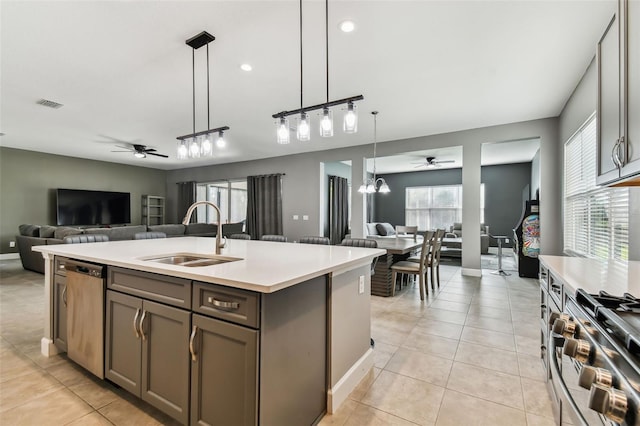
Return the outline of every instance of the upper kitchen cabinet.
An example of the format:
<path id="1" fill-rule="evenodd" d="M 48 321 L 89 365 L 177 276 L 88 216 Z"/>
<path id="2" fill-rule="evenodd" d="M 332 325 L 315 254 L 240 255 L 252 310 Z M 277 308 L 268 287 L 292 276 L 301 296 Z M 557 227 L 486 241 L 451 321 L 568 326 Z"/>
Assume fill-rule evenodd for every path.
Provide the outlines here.
<path id="1" fill-rule="evenodd" d="M 640 0 L 619 0 L 617 10 L 597 46 L 598 86 L 598 174 L 597 183 L 617 186 L 640 185 L 640 37 Z"/>

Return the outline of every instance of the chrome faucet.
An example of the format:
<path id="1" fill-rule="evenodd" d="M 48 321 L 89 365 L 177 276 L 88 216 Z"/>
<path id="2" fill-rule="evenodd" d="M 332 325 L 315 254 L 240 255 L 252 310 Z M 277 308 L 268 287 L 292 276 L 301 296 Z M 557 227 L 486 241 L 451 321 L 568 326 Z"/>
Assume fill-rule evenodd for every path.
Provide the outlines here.
<path id="1" fill-rule="evenodd" d="M 203 205 L 207 205 L 213 207 L 217 213 L 217 222 L 216 241 L 215 254 L 221 254 L 221 249 L 225 247 L 226 243 L 226 236 L 223 242 L 221 237 L 222 233 L 221 214 L 219 208 L 214 203 L 207 201 L 199 201 L 192 204 L 188 209 L 182 222 L 185 226 L 189 224 L 193 212 L 198 206 Z"/>

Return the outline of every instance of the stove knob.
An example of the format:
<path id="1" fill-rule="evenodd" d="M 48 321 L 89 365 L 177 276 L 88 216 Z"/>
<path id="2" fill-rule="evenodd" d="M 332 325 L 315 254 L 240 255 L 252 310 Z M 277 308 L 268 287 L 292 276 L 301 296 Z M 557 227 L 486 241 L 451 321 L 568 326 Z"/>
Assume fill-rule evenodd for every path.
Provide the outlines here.
<path id="1" fill-rule="evenodd" d="M 583 364 L 588 363 L 590 352 L 590 344 L 587 340 L 573 339 L 570 338 L 566 340 L 564 347 L 564 354 L 570 357 Z"/>
<path id="2" fill-rule="evenodd" d="M 549 325 L 552 327 L 556 319 L 560 319 L 564 321 L 568 321 L 570 320 L 570 316 L 569 315 L 564 313 L 552 312 L 549 316 Z"/>
<path id="3" fill-rule="evenodd" d="M 589 407 L 594 410 L 602 414 L 606 417 L 617 423 L 621 423 L 624 421 L 627 410 L 627 398 L 624 392 L 617 389 L 607 387 L 597 384 L 592 385 L 589 400 Z"/>
<path id="4" fill-rule="evenodd" d="M 578 382 L 580 386 L 588 390 L 591 388 L 592 384 L 598 384 L 607 387 L 613 387 L 613 379 L 612 375 L 610 371 L 602 368 L 597 368 L 589 366 L 582 366 L 580 373 Z"/>
<path id="5" fill-rule="evenodd" d="M 575 334 L 576 330 L 576 323 L 572 321 L 559 318 L 554 321 L 552 331 L 557 334 L 563 335 L 566 337 L 571 337 Z"/>

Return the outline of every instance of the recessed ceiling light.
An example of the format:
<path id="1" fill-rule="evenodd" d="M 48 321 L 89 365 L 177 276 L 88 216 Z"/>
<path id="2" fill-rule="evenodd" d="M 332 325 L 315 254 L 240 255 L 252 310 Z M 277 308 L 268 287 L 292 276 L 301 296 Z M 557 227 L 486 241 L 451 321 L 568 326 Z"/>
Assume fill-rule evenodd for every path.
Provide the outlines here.
<path id="1" fill-rule="evenodd" d="M 246 64 L 242 64 L 240 67 L 243 71 L 247 71 L 247 72 L 252 70 L 252 66 L 250 64 L 244 63 Z"/>
<path id="2" fill-rule="evenodd" d="M 355 23 L 350 20 L 346 20 L 341 22 L 339 26 L 340 30 L 346 33 L 354 32 L 355 28 Z"/>

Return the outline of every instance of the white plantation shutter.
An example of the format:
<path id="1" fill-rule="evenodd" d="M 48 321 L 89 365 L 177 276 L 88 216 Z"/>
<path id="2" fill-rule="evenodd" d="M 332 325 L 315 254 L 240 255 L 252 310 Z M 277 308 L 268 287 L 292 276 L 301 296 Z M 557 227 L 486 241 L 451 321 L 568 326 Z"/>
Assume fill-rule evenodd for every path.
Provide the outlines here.
<path id="1" fill-rule="evenodd" d="M 629 188 L 610 188 L 596 186 L 597 159 L 596 154 L 596 123 L 595 115 L 565 143 L 564 154 L 564 251 L 573 255 L 595 258 L 628 260 Z"/>

